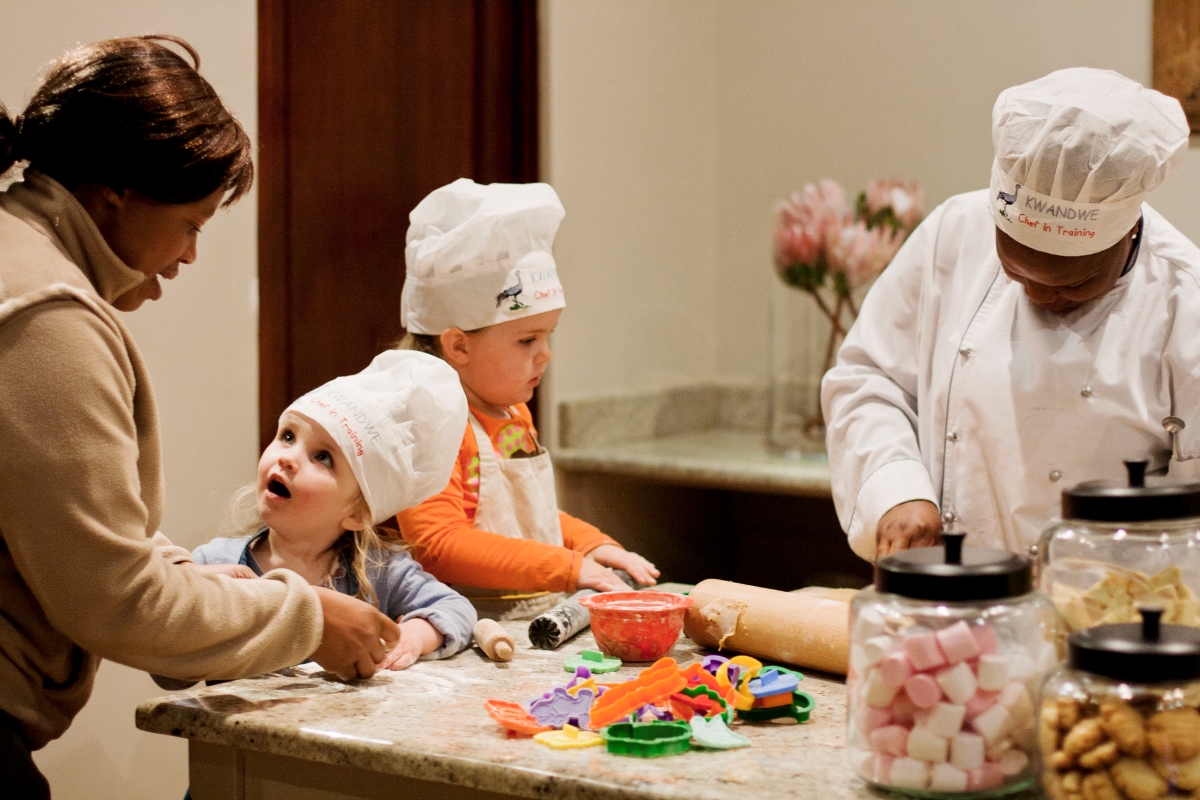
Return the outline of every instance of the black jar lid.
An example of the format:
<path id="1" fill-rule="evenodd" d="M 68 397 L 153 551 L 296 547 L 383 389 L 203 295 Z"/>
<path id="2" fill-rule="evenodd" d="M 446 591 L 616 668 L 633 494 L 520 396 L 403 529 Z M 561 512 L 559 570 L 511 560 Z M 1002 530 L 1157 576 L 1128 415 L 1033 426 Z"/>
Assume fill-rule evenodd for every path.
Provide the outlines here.
<path id="1" fill-rule="evenodd" d="M 1122 681 L 1150 683 L 1200 678 L 1200 629 L 1185 625 L 1161 624 L 1162 608 L 1142 608 L 1142 623 L 1125 623 L 1104 625 L 1073 632 L 1068 639 L 1068 665 L 1072 668 Z"/>
<path id="2" fill-rule="evenodd" d="M 1061 504 L 1062 518 L 1067 519 L 1106 522 L 1139 522 L 1200 517 L 1200 483 L 1173 483 L 1166 479 L 1146 478 L 1145 473 L 1148 461 L 1125 461 L 1129 475 L 1127 483 L 1119 481 L 1091 481 L 1063 490 Z"/>
<path id="3" fill-rule="evenodd" d="M 876 590 L 916 599 L 951 602 L 956 601 L 991 600 L 1019 596 L 1033 591 L 1032 566 L 1028 558 L 1004 550 L 962 546 L 966 533 L 945 532 L 943 536 L 944 545 L 899 551 L 876 562 L 874 572 Z"/>

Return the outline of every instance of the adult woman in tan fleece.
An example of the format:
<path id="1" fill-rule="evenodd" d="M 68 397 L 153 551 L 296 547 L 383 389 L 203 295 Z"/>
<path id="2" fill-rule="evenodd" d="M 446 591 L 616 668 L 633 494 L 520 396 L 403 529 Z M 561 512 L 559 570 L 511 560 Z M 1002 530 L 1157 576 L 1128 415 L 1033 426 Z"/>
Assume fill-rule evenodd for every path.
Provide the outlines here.
<path id="1" fill-rule="evenodd" d="M 397 624 L 358 599 L 309 585 L 296 574 L 281 569 L 256 580 L 232 580 L 228 568 L 202 568 L 158 531 L 163 495 L 158 424 L 152 389 L 141 356 L 115 310 L 130 311 L 161 296 L 160 278 L 171 279 L 196 258 L 196 237 L 205 221 L 248 191 L 253 174 L 248 137 L 197 70 L 198 56 L 186 43 L 171 37 L 141 37 L 100 42 L 68 52 L 55 64 L 23 113 L 13 121 L 0 106 L 0 175 L 19 161 L 27 162 L 22 179 L 0 194 L 0 533 L 0 783 L 7 797 L 50 797 L 29 753 L 62 734 L 88 698 L 100 658 L 180 679 L 243 677 L 312 659 L 344 677 L 368 676 L 397 641 Z M 192 63 L 162 42 L 166 39 L 188 53 Z"/>

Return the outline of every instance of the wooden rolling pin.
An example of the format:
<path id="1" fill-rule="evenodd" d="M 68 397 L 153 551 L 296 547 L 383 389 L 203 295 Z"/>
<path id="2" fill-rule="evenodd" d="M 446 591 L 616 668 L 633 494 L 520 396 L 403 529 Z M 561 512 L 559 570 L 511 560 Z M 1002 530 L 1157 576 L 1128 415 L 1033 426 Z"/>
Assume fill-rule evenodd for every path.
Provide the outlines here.
<path id="1" fill-rule="evenodd" d="M 479 619 L 473 629 L 473 636 L 475 641 L 488 657 L 494 661 L 510 661 L 513 655 L 515 644 L 513 639 L 497 621 L 489 619 Z"/>
<path id="2" fill-rule="evenodd" d="M 696 603 L 686 611 L 684 631 L 689 638 L 704 647 L 729 650 L 762 659 L 843 675 L 847 672 L 849 648 L 849 600 L 813 592 L 784 592 L 710 578 L 698 584 L 689 595 Z"/>

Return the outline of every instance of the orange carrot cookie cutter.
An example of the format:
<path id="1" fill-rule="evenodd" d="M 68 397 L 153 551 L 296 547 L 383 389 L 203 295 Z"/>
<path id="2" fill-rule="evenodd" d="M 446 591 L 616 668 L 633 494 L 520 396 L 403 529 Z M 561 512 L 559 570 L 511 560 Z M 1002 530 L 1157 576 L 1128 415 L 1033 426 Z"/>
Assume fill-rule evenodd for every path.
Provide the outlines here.
<path id="1" fill-rule="evenodd" d="M 591 708 L 589 728 L 599 729 L 617 721 L 648 704 L 654 705 L 686 687 L 687 681 L 674 659 L 663 658 L 631 680 L 612 688 L 596 699 Z"/>

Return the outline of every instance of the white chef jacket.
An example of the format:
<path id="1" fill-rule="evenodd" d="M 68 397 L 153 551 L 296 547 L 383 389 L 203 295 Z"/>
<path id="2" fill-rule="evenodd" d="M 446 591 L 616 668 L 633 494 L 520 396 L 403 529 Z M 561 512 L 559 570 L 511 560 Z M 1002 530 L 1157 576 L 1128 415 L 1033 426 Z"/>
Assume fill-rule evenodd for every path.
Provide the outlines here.
<path id="1" fill-rule="evenodd" d="M 921 499 L 937 504 L 949 528 L 968 532 L 968 543 L 1025 552 L 1060 509 L 1061 490 L 1085 480 L 1125 477 L 1124 460 L 1149 460 L 1151 472 L 1169 467 L 1171 475 L 1193 480 L 1200 471 L 1200 250 L 1145 203 L 1143 234 L 1137 261 L 1108 293 L 1063 316 L 1045 312 L 1029 302 L 1021 286 L 1003 274 L 995 249 L 995 229 L 984 190 L 953 197 L 933 211 L 910 237 L 870 291 L 822 387 L 833 498 L 853 551 L 873 561 L 877 523 L 898 503 Z M 1186 421 L 1178 443 L 1181 464 L 1171 461 L 1171 439 L 1161 422 L 1172 414 Z"/>

